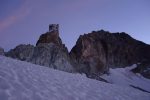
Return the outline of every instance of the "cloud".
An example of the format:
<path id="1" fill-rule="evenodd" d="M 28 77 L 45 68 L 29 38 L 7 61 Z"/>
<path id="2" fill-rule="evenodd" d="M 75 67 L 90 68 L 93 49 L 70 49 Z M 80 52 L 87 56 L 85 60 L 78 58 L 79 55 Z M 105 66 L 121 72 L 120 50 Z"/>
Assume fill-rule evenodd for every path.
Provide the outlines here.
<path id="1" fill-rule="evenodd" d="M 28 15 L 29 15 L 30 11 L 29 7 L 28 9 L 27 6 L 27 2 L 24 2 L 20 7 L 20 8 L 15 11 L 10 15 L 4 19 L 5 20 L 0 21 L 0 32 L 4 30 L 5 30 L 11 26 L 15 23 L 19 21 Z"/>

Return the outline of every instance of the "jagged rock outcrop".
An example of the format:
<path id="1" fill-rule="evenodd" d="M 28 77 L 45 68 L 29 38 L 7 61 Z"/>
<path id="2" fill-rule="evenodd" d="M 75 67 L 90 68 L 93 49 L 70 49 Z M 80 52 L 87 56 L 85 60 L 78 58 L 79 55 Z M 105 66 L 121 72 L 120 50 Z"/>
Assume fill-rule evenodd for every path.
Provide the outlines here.
<path id="1" fill-rule="evenodd" d="M 111 33 L 106 31 L 100 30 L 102 31 L 93 31 L 92 33 L 81 35 L 77 41 L 76 44 L 71 51 L 70 54 L 72 58 L 76 59 L 76 62 L 81 63 L 85 66 L 81 68 L 88 71 L 86 73 L 92 76 L 94 75 L 98 75 L 102 73 L 104 73 L 108 71 L 108 67 L 116 68 L 117 67 L 123 67 L 131 65 L 137 63 L 145 61 L 150 61 L 150 46 L 142 42 L 136 40 L 127 34 L 123 32 L 121 33 Z"/>
<path id="2" fill-rule="evenodd" d="M 0 55 L 6 55 L 4 53 L 4 49 L 0 47 Z"/>
<path id="3" fill-rule="evenodd" d="M 19 60 L 26 61 L 30 61 L 31 58 L 33 54 L 34 48 L 34 46 L 29 44 L 27 45 L 22 44 L 15 47 L 15 48 L 10 50 L 10 51 L 6 53 L 6 56 L 14 58 Z"/>
<path id="4" fill-rule="evenodd" d="M 60 25 L 56 24 L 51 24 L 49 27 L 49 32 L 47 32 L 44 34 L 42 34 L 37 42 L 35 47 L 31 45 L 20 45 L 6 53 L 6 57 L 7 56 L 18 59 L 25 61 L 31 62 L 32 63 L 49 67 L 56 69 L 65 71 L 70 72 L 75 72 L 75 71 L 71 63 L 71 61 L 69 55 L 68 50 L 62 42 L 59 36 L 58 26 Z"/>

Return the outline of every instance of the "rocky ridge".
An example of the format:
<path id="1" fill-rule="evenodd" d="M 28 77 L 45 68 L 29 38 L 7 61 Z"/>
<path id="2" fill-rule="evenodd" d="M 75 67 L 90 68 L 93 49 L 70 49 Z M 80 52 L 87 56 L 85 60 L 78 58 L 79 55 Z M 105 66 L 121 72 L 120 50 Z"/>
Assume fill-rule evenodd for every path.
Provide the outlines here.
<path id="1" fill-rule="evenodd" d="M 49 32 L 47 32 L 44 34 L 42 34 L 36 44 L 36 46 L 30 45 L 20 45 L 6 53 L 6 56 L 10 57 L 24 61 L 27 61 L 36 64 L 41 65 L 52 68 L 69 72 L 74 72 L 74 69 L 71 63 L 68 51 L 64 44 L 62 42 L 59 36 L 59 28 L 58 24 L 51 24 L 49 27 Z"/>
<path id="2" fill-rule="evenodd" d="M 36 44 L 36 46 L 30 45 L 20 45 L 6 53 L 6 56 L 10 57 L 24 61 L 27 61 L 36 64 L 46 66 L 52 68 L 69 72 L 74 72 L 85 73 L 88 77 L 93 78 L 100 80 L 102 79 L 99 76 L 105 73 L 109 73 L 109 68 L 125 67 L 134 64 L 146 62 L 150 62 L 150 45 L 148 45 L 140 41 L 134 39 L 130 36 L 124 32 L 120 33 L 111 33 L 107 31 L 102 30 L 98 31 L 94 31 L 90 33 L 86 34 L 80 36 L 75 45 L 69 53 L 67 49 L 65 46 L 62 42 L 61 38 L 59 36 L 59 25 L 57 24 L 51 24 L 49 27 L 49 31 L 44 34 L 42 34 Z M 148 73 L 144 73 L 143 75 L 150 76 L 149 70 Z M 140 72 L 141 73 L 145 72 L 143 68 Z M 146 66 L 148 67 L 144 67 L 144 68 L 149 69 L 150 66 Z"/>

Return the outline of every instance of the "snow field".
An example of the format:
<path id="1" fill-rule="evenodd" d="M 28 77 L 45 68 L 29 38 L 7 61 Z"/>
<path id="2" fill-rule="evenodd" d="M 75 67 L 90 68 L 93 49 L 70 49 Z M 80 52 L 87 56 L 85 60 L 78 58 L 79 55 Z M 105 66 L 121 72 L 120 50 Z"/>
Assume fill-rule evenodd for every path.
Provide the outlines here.
<path id="1" fill-rule="evenodd" d="M 36 65 L 29 63 L 16 60 L 9 58 L 6 57 L 0 56 L 0 100 L 150 100 L 150 94 L 133 88 L 125 85 L 122 86 L 117 84 L 111 84 L 102 82 L 95 80 L 89 79 L 82 75 L 78 74 L 73 74 L 48 68 L 43 66 Z"/>

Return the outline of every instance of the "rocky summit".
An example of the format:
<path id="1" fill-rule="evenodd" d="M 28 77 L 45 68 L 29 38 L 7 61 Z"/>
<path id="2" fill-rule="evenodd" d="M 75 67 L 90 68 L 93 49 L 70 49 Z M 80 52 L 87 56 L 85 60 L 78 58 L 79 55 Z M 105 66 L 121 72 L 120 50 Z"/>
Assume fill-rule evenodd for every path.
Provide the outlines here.
<path id="1" fill-rule="evenodd" d="M 123 33 L 111 33 L 107 31 L 102 30 L 98 31 L 94 31 L 90 33 L 86 34 L 80 36 L 75 45 L 69 53 L 66 47 L 62 42 L 61 38 L 59 36 L 59 25 L 57 24 L 50 24 L 49 27 L 49 31 L 41 35 L 35 46 L 31 45 L 19 45 L 15 48 L 4 54 L 9 57 L 10 57 L 24 61 L 27 61 L 36 64 L 46 66 L 52 68 L 69 72 L 74 72 L 85 73 L 88 77 L 93 78 L 100 80 L 104 80 L 99 77 L 99 76 L 105 73 L 109 73 L 109 68 L 125 67 L 134 64 L 140 64 L 137 69 L 133 69 L 133 72 L 137 72 L 148 78 L 150 77 L 150 70 L 149 72 L 150 66 L 149 67 L 150 57 L 150 45 L 144 43 L 133 38 L 126 33 L 122 32 Z M 146 62 L 147 64 L 144 63 Z"/>
<path id="2" fill-rule="evenodd" d="M 131 66 L 129 65 L 140 63 L 146 62 L 144 61 L 150 62 L 150 45 L 148 45 L 140 41 L 133 39 L 132 37 L 125 33 L 124 32 L 120 33 L 112 33 L 102 30 L 98 31 L 93 31 L 92 33 L 81 35 L 77 41 L 75 46 L 72 49 L 70 53 L 71 57 L 73 57 L 76 61 L 78 63 L 83 63 L 81 64 L 85 66 L 77 69 L 85 69 L 82 71 L 87 71 L 84 73 L 87 73 L 90 77 L 94 77 L 102 74 L 108 72 L 109 68 L 109 67 L 113 68 Z"/>
<path id="3" fill-rule="evenodd" d="M 36 44 L 36 46 L 41 43 L 53 43 L 60 46 L 61 44 L 62 46 L 62 42 L 59 36 L 59 25 L 57 24 L 50 24 L 49 27 L 49 31 L 44 34 L 42 34 Z"/>
<path id="4" fill-rule="evenodd" d="M 49 32 L 47 32 L 44 34 L 42 34 L 36 44 L 36 46 L 30 45 L 20 45 L 6 53 L 6 56 L 10 57 L 24 61 L 27 61 L 35 64 L 42 65 L 47 67 L 51 67 L 52 68 L 69 72 L 74 72 L 74 69 L 71 63 L 68 51 L 64 44 L 62 44 L 62 42 L 59 36 L 58 25 L 59 24 L 51 24 L 49 27 Z"/>

